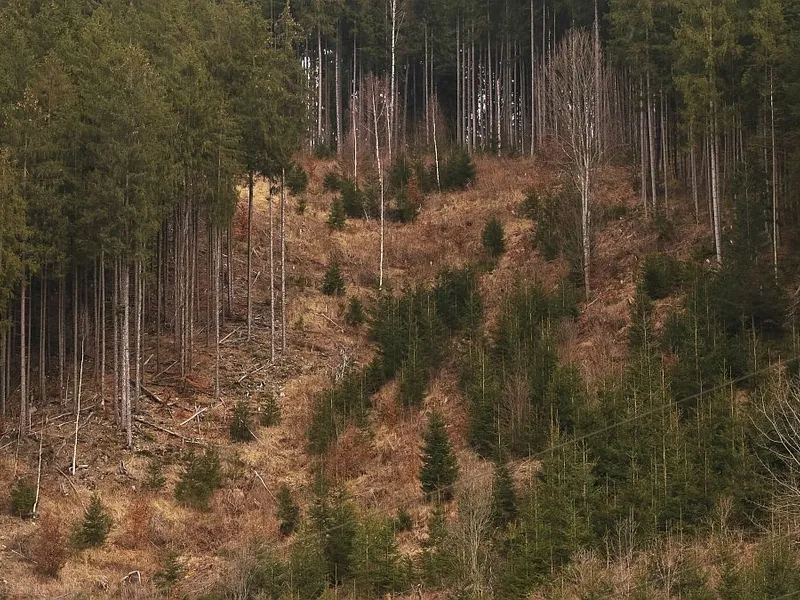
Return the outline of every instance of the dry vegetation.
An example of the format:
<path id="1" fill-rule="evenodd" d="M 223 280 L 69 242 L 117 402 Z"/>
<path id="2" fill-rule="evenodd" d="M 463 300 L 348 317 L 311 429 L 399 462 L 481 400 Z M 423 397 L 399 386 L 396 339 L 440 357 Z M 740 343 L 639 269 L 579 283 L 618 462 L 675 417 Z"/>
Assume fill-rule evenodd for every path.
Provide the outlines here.
<path id="1" fill-rule="evenodd" d="M 88 385 L 79 438 L 77 475 L 69 475 L 74 417 L 57 404 L 33 414 L 35 437 L 19 440 L 7 433 L 0 440 L 0 502 L 5 503 L 12 484 L 21 475 L 36 479 L 39 434 L 44 437 L 40 519 L 25 521 L 0 513 L 0 598 L 60 598 L 84 592 L 93 597 L 149 598 L 156 594 L 151 581 L 165 548 L 175 549 L 185 570 L 179 589 L 193 598 L 224 571 L 224 551 L 236 551 L 253 535 L 280 546 L 274 494 L 284 482 L 297 492 L 302 505 L 309 497 L 312 461 L 305 448 L 310 405 L 314 394 L 325 387 L 344 358 L 364 364 L 372 354 L 364 329 L 343 326 L 347 298 L 330 298 L 320 294 L 320 283 L 331 255 L 340 259 L 349 296 L 371 297 L 378 264 L 378 222 L 349 220 L 344 231 L 331 233 L 326 223 L 332 195 L 321 191 L 321 179 L 334 163 L 305 160 L 310 178 L 306 212 L 296 213 L 297 198 L 290 198 L 287 210 L 289 356 L 269 366 L 269 328 L 267 188 L 264 182 L 257 184 L 254 259 L 254 337 L 247 343 L 243 321 L 246 277 L 242 218 L 236 222 L 241 243 L 235 258 L 237 320 L 224 324 L 222 401 L 212 403 L 213 361 L 204 331 L 198 334 L 195 372 L 180 382 L 170 371 L 147 374 L 147 387 L 160 398 L 141 397 L 134 450 L 128 453 L 112 424 L 110 406 L 101 404 L 95 383 Z M 554 168 L 542 160 L 485 158 L 478 160 L 478 185 L 464 192 L 431 196 L 415 224 L 389 224 L 386 238 L 389 283 L 393 289 L 434 278 L 440 267 L 474 261 L 482 255 L 481 231 L 488 217 L 498 216 L 505 226 L 507 252 L 481 282 L 490 324 L 496 315 L 501 296 L 523 277 L 554 286 L 564 273 L 563 263 L 545 263 L 531 247 L 531 222 L 518 213 L 526 189 L 542 190 L 558 184 Z M 446 364 L 433 383 L 422 412 L 409 412 L 397 405 L 391 388 L 379 393 L 368 432 L 350 428 L 331 448 L 324 469 L 334 479 L 345 483 L 359 504 L 390 514 L 406 506 L 418 528 L 400 537 L 402 551 L 417 552 L 426 513 L 418 483 L 420 436 L 426 413 L 434 406 L 444 413 L 465 469 L 478 461 L 465 447 L 466 413 L 457 384 L 457 366 Z M 622 366 L 628 314 L 640 261 L 656 244 L 655 232 L 640 212 L 627 170 L 609 167 L 603 172 L 599 205 L 624 205 L 622 216 L 601 225 L 594 253 L 596 295 L 584 306 L 578 321 L 561 332 L 561 357 L 578 363 L 590 383 Z M 172 498 L 183 452 L 203 445 L 219 447 L 228 478 L 225 488 L 214 495 L 210 513 L 180 507 Z M 268 393 L 275 393 L 284 418 L 277 428 L 255 428 L 256 442 L 234 446 L 227 435 L 235 400 L 248 396 L 257 407 Z M 101 549 L 68 552 L 65 541 L 94 491 L 100 495 L 115 523 L 110 538 Z M 165 462 L 166 487 L 156 494 L 143 488 L 147 465 L 153 455 Z M 574 566 L 576 579 L 591 577 L 594 559 L 588 557 Z M 517 465 L 517 477 L 531 477 L 529 464 Z M 146 358 L 153 352 L 153 339 L 148 339 Z M 186 422 L 200 408 L 208 409 L 197 418 Z M 169 338 L 165 336 L 162 352 L 169 353 Z M 47 576 L 64 563 L 57 578 Z"/>

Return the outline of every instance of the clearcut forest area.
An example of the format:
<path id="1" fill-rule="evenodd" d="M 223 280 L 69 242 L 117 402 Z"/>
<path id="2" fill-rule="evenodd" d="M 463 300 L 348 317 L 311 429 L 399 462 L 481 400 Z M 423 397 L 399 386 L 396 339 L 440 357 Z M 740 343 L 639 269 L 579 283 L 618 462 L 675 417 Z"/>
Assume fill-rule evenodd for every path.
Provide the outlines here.
<path id="1" fill-rule="evenodd" d="M 800 253 L 800 3 L 782 0 L 0 0 L 0 598 L 274 600 L 470 600 L 619 599 L 748 600 L 800 598 Z"/>

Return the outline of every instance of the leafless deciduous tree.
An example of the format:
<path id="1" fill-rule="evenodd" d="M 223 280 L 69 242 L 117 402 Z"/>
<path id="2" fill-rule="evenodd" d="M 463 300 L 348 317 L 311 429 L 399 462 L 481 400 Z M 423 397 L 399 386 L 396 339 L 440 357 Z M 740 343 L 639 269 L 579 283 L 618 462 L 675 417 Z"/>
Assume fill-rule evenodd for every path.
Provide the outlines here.
<path id="1" fill-rule="evenodd" d="M 480 598 L 490 596 L 488 541 L 492 530 L 492 473 L 488 470 L 476 467 L 464 474 L 457 486 L 456 493 L 457 507 L 457 518 L 453 525 L 452 533 L 463 580 L 472 597 Z"/>
<path id="2" fill-rule="evenodd" d="M 767 447 L 783 468 L 780 473 L 772 464 L 765 464 L 780 492 L 775 507 L 780 511 L 795 517 L 800 516 L 800 383 L 788 380 L 785 376 L 777 376 L 762 394 L 758 404 L 758 409 L 761 419 L 756 421 L 756 426 L 763 437 Z"/>
<path id="3" fill-rule="evenodd" d="M 584 286 L 588 297 L 590 289 L 590 201 L 593 183 L 593 174 L 601 162 L 606 144 L 604 138 L 605 124 L 608 120 L 598 113 L 598 107 L 607 105 L 596 95 L 605 93 L 605 67 L 598 65 L 597 52 L 591 34 L 585 31 L 571 30 L 561 42 L 550 66 L 553 85 L 553 104 L 555 108 L 557 124 L 554 140 L 562 155 L 565 168 L 580 194 L 581 202 L 581 230 Z"/>

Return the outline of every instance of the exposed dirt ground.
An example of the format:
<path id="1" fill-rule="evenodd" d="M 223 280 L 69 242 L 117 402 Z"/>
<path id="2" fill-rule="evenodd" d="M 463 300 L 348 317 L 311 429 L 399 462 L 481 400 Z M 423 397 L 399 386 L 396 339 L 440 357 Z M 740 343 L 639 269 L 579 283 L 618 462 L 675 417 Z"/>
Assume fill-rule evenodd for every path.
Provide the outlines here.
<path id="1" fill-rule="evenodd" d="M 252 340 L 246 340 L 245 262 L 246 198 L 243 194 L 236 221 L 235 316 L 223 326 L 221 402 L 212 401 L 213 352 L 199 323 L 193 372 L 182 380 L 171 369 L 159 374 L 150 361 L 145 384 L 162 402 L 142 396 L 132 452 L 111 423 L 111 409 L 100 405 L 97 382 L 88 376 L 78 444 L 78 474 L 69 476 L 75 420 L 70 408 L 52 404 L 33 414 L 35 436 L 19 441 L 11 432 L 0 438 L 0 503 L 17 477 L 36 478 L 40 432 L 44 439 L 40 514 L 57 518 L 66 534 L 79 519 L 92 493 L 98 492 L 115 520 L 110 539 L 104 548 L 72 554 L 56 580 L 37 577 L 27 551 L 40 523 L 0 515 L 0 598 L 70 598 L 82 591 L 90 597 L 150 597 L 151 581 L 166 548 L 176 549 L 187 569 L 179 590 L 193 598 L 220 576 L 226 552 L 238 553 L 248 537 L 261 536 L 280 549 L 274 494 L 286 482 L 304 499 L 308 499 L 313 459 L 307 454 L 305 434 L 313 395 L 324 389 L 343 360 L 366 362 L 373 352 L 364 329 L 343 326 L 346 299 L 324 297 L 318 288 L 331 256 L 340 259 L 349 296 L 372 297 L 378 266 L 379 223 L 349 220 L 344 231 L 331 233 L 326 224 L 332 195 L 321 191 L 321 180 L 334 163 L 306 160 L 310 181 L 305 213 L 297 214 L 298 197 L 287 199 L 288 353 L 270 365 L 268 201 L 265 182 L 256 186 L 253 263 L 254 325 Z M 546 190 L 559 183 L 554 168 L 541 159 L 478 159 L 478 184 L 465 192 L 430 196 L 416 223 L 386 225 L 387 280 L 393 290 L 414 282 L 431 281 L 442 266 L 461 264 L 481 258 L 481 231 L 488 217 L 496 216 L 504 223 L 507 251 L 481 283 L 490 324 L 497 313 L 501 295 L 525 277 L 553 287 L 566 272 L 563 262 L 546 263 L 532 247 L 532 223 L 518 212 L 526 189 Z M 479 460 L 465 447 L 466 415 L 454 365 L 446 365 L 434 381 L 421 412 L 407 412 L 396 404 L 392 384 L 377 395 L 368 433 L 348 429 L 327 455 L 326 472 L 345 484 L 359 504 L 389 515 L 407 507 L 417 527 L 399 539 L 404 552 L 417 552 L 427 510 L 418 485 L 420 434 L 428 411 L 435 406 L 444 412 L 462 464 L 480 470 Z M 578 364 L 591 386 L 621 368 L 626 350 L 626 333 L 640 262 L 657 245 L 652 223 L 645 220 L 626 169 L 608 166 L 602 173 L 596 207 L 619 206 L 618 217 L 599 225 L 593 259 L 593 291 L 576 322 L 561 331 L 561 357 Z M 215 495 L 211 511 L 204 513 L 180 507 L 172 499 L 182 451 L 201 444 L 219 446 L 230 478 L 225 488 Z M 279 427 L 255 429 L 256 442 L 233 445 L 227 434 L 234 403 L 241 397 L 253 398 L 253 405 L 274 391 L 284 414 Z M 167 487 L 156 495 L 142 490 L 148 460 L 153 454 L 167 459 Z M 691 216 L 679 207 L 676 216 L 681 232 Z M 673 250 L 690 247 L 694 239 L 675 240 Z M 519 464 L 518 477 L 530 477 L 529 464 Z M 165 335 L 161 352 L 170 358 L 170 339 Z M 148 335 L 145 356 L 153 354 L 154 340 Z M 186 420 L 205 407 L 198 419 Z M 699 226 L 691 237 L 703 234 Z M 164 359 L 162 371 L 172 362 Z"/>

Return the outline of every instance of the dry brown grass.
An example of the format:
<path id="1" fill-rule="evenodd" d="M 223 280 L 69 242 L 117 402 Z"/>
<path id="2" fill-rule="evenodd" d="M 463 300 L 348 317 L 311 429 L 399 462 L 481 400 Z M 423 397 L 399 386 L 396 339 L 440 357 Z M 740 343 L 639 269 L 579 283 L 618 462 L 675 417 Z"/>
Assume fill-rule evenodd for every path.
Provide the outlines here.
<path id="1" fill-rule="evenodd" d="M 332 374 L 346 356 L 364 365 L 375 354 L 364 329 L 343 327 L 342 314 L 346 301 L 322 296 L 319 287 L 330 256 L 340 257 L 348 294 L 368 303 L 377 291 L 379 222 L 349 219 L 344 232 L 331 232 L 326 223 L 332 195 L 321 191 L 322 178 L 336 163 L 303 157 L 300 161 L 311 177 L 305 214 L 296 213 L 297 198 L 289 197 L 286 210 L 289 355 L 269 366 L 269 245 L 266 182 L 256 182 L 253 231 L 254 335 L 248 343 L 244 326 L 246 277 L 245 267 L 246 191 L 235 216 L 234 319 L 225 321 L 221 352 L 222 402 L 213 402 L 213 352 L 205 346 L 205 299 L 200 300 L 194 369 L 181 380 L 175 368 L 147 382 L 165 404 L 141 398 L 141 416 L 182 436 L 218 446 L 227 465 L 237 464 L 237 474 L 213 497 L 212 510 L 204 514 L 178 506 L 170 496 L 180 468 L 174 461 L 165 471 L 168 487 L 149 498 L 139 494 L 149 454 L 174 460 L 192 445 L 160 431 L 137 424 L 135 452 L 125 450 L 108 410 L 95 409 L 79 440 L 79 462 L 87 467 L 69 480 L 57 472 L 70 462 L 70 416 L 57 419 L 60 407 L 40 411 L 45 426 L 41 513 L 58 517 L 65 530 L 78 518 L 92 491 L 99 491 L 117 525 L 107 546 L 69 557 L 57 580 L 41 581 L 31 561 L 10 551 L 30 543 L 39 525 L 0 514 L 0 597 L 46 598 L 83 592 L 96 597 L 153 597 L 148 581 L 158 567 L 156 547 L 176 547 L 186 559 L 186 575 L 180 591 L 191 597 L 208 589 L 223 568 L 220 549 L 235 549 L 245 531 L 279 545 L 274 496 L 281 484 L 288 484 L 302 504 L 308 500 L 316 459 L 307 454 L 305 436 L 315 395 L 330 385 Z M 532 247 L 531 222 L 519 214 L 518 206 L 528 188 L 544 191 L 559 183 L 556 168 L 545 160 L 478 158 L 478 185 L 463 192 L 430 196 L 415 224 L 386 224 L 386 270 L 391 289 L 433 280 L 440 268 L 482 260 L 481 232 L 487 219 L 496 215 L 504 225 L 507 251 L 480 281 L 490 331 L 506 295 L 522 279 L 553 288 L 568 270 L 563 260 L 546 263 Z M 465 472 L 481 468 L 481 461 L 466 447 L 467 410 L 457 382 L 458 365 L 448 364 L 434 377 L 421 411 L 408 411 L 396 403 L 396 384 L 389 384 L 375 398 L 366 433 L 350 427 L 332 448 L 324 467 L 331 478 L 343 482 L 359 504 L 389 516 L 406 507 L 416 524 L 414 531 L 399 536 L 404 553 L 417 553 L 430 507 L 423 503 L 418 478 L 422 432 L 433 407 L 442 412 Z M 574 324 L 565 324 L 558 332 L 560 358 L 578 364 L 591 386 L 623 366 L 630 306 L 641 259 L 656 247 L 656 234 L 638 209 L 627 170 L 611 166 L 602 172 L 598 206 L 625 205 L 627 214 L 598 228 L 594 254 L 593 295 Z M 266 390 L 275 392 L 284 420 L 274 428 L 253 427 L 258 440 L 233 448 L 227 436 L 228 415 L 236 400 L 251 397 L 254 409 Z M 23 439 L 16 463 L 14 443 L 0 454 L 0 489 L 8 489 L 15 474 L 35 475 L 38 441 Z M 684 210 L 675 217 L 681 231 L 689 234 L 669 248 L 684 257 L 705 229 L 687 225 L 692 217 Z M 517 481 L 531 481 L 538 467 L 534 460 L 512 465 Z M 175 358 L 171 335 L 162 339 L 162 370 Z M 144 585 L 121 584 L 131 570 L 142 570 Z M 209 408 L 198 420 L 180 425 L 197 407 Z M 145 339 L 146 356 L 154 353 L 154 341 Z M 667 312 L 663 302 L 655 307 L 657 316 Z M 117 471 L 122 460 L 129 474 Z M 273 211 L 277 228 L 277 196 Z M 87 382 L 87 398 L 95 392 Z"/>

